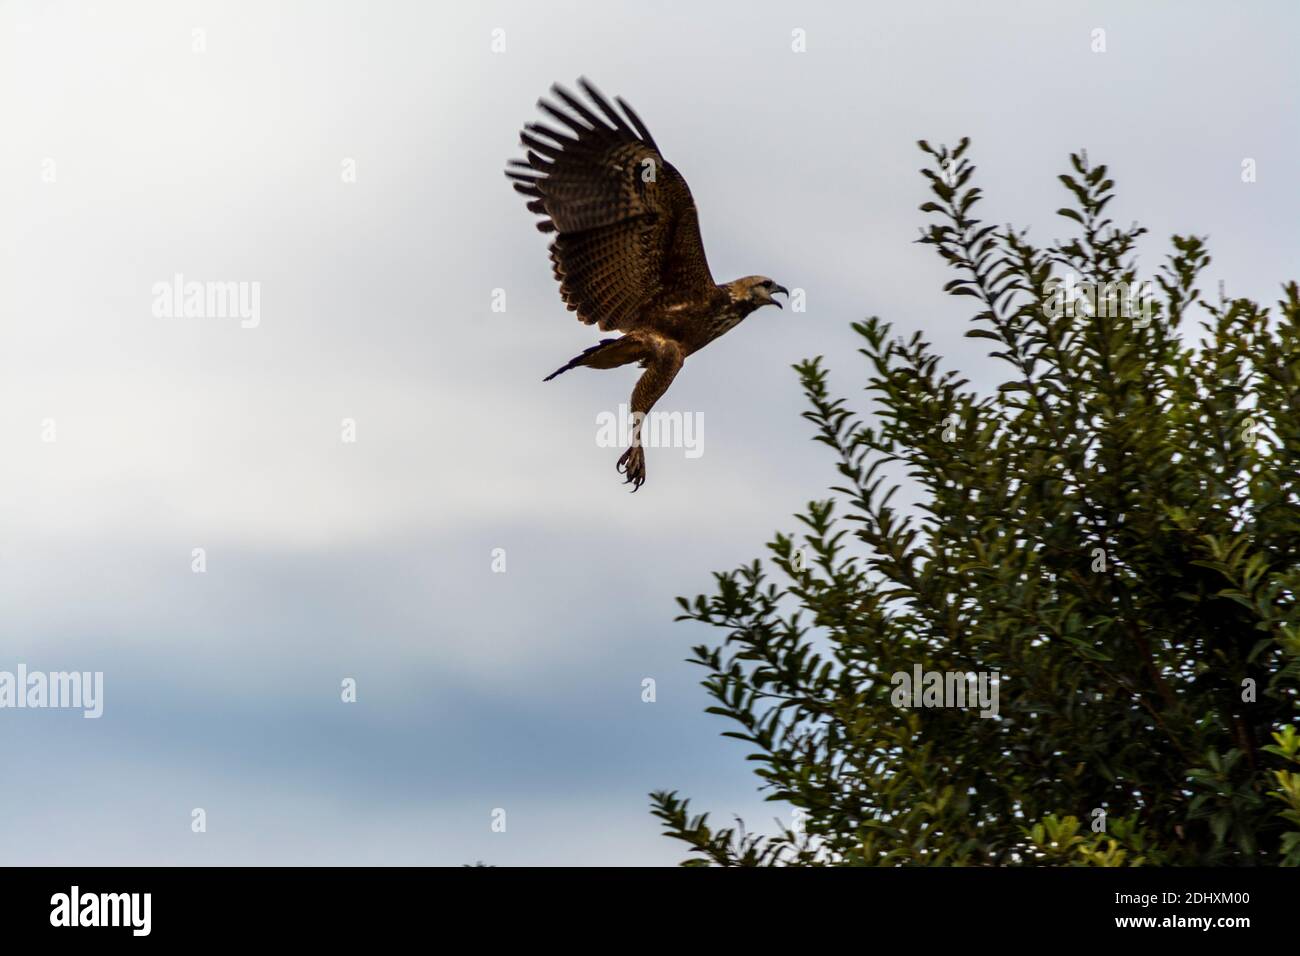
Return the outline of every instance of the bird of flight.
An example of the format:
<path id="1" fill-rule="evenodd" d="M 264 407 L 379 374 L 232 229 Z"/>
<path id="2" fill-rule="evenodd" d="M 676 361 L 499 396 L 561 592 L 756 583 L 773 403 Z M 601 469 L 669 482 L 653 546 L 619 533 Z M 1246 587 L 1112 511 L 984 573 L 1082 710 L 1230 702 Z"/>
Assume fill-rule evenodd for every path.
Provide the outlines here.
<path id="1" fill-rule="evenodd" d="M 639 434 L 645 417 L 679 372 L 686 358 L 729 330 L 762 305 L 780 305 L 772 295 L 789 291 L 765 276 L 747 276 L 718 286 L 709 269 L 700 233 L 696 207 L 685 179 L 666 161 L 640 118 L 622 98 L 616 98 L 621 114 L 586 79 L 578 79 L 590 105 L 557 84 L 551 88 L 560 105 L 539 99 L 538 107 L 561 126 L 528 123 L 520 134 L 527 160 L 511 160 L 506 173 L 517 191 L 529 198 L 527 209 L 542 216 L 538 230 L 556 235 L 549 252 L 562 299 L 583 323 L 623 334 L 592 346 L 547 377 L 547 381 L 576 366 L 607 370 L 636 362 L 645 370 L 634 387 L 630 404 L 633 422 L 631 444 L 615 466 L 636 491 L 646 480 L 646 465 Z"/>

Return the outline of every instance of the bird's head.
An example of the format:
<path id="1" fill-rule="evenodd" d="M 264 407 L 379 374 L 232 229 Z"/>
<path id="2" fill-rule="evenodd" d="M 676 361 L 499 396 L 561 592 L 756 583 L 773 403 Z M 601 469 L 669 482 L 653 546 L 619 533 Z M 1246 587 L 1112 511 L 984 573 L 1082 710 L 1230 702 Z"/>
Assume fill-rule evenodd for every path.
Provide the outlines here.
<path id="1" fill-rule="evenodd" d="M 778 308 L 782 308 L 781 303 L 772 297 L 777 293 L 789 295 L 788 290 L 771 279 L 763 276 L 748 276 L 729 284 L 733 300 L 748 306 L 750 311 L 769 304 L 775 304 Z"/>

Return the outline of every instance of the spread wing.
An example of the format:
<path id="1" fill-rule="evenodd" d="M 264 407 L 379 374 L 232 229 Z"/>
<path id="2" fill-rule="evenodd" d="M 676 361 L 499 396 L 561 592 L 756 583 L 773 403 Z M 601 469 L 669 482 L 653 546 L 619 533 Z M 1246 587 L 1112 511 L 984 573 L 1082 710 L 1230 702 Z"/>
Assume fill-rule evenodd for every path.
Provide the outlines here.
<path id="1" fill-rule="evenodd" d="M 537 228 L 557 235 L 549 250 L 563 301 L 585 324 L 599 323 L 600 329 L 628 331 L 640 325 L 647 304 L 681 302 L 709 297 L 716 287 L 705 257 L 696 208 L 685 180 L 663 157 L 637 114 L 619 97 L 620 113 L 584 78 L 578 84 L 591 100 L 590 106 L 557 84 L 551 91 L 569 110 L 541 99 L 539 105 L 561 128 L 531 122 L 520 135 L 528 160 L 513 160 L 506 174 L 516 181 L 514 188 L 530 199 L 528 209 L 543 216 Z"/>

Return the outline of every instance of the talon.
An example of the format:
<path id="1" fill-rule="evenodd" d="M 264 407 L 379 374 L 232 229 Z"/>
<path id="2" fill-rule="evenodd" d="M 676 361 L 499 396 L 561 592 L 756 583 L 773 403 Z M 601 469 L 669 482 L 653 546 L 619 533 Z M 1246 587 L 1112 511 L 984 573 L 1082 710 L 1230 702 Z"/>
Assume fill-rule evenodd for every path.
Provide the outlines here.
<path id="1" fill-rule="evenodd" d="M 633 493 L 645 482 L 646 474 L 644 452 L 640 446 L 628 447 L 616 464 L 616 470 L 621 474 L 626 475 L 624 484 L 633 484 Z"/>

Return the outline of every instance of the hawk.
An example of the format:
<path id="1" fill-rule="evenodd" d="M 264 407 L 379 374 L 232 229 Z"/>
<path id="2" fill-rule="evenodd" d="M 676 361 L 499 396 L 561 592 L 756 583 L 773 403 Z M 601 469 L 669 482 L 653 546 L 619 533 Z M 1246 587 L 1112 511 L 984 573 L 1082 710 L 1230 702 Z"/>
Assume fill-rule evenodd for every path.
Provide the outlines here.
<path id="1" fill-rule="evenodd" d="M 633 425 L 630 445 L 615 465 L 635 493 L 647 478 L 640 433 L 643 420 L 680 371 L 686 359 L 766 304 L 781 306 L 772 295 L 789 291 L 766 276 L 751 275 L 720 285 L 712 277 L 704 251 L 695 204 L 685 179 L 664 157 L 640 117 L 622 98 L 615 98 L 621 113 L 585 78 L 577 81 L 589 104 L 558 84 L 551 89 L 559 104 L 540 99 L 537 106 L 558 124 L 527 123 L 520 135 L 527 159 L 510 161 L 506 174 L 528 200 L 527 210 L 540 215 L 539 231 L 556 234 L 549 253 L 563 302 L 583 323 L 623 334 L 601 340 L 546 377 L 545 382 L 577 366 L 605 370 L 637 362 L 645 370 L 636 383 L 630 401 Z"/>

